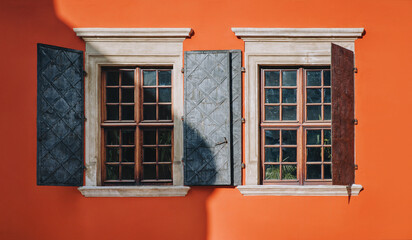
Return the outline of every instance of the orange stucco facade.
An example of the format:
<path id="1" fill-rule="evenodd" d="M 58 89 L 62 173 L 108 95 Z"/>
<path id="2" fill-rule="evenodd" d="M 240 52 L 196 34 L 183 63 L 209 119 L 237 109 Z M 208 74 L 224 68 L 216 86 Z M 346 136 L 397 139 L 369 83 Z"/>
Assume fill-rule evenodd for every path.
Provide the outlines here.
<path id="1" fill-rule="evenodd" d="M 412 239 L 412 159 L 410 155 L 412 130 L 409 120 L 412 116 L 411 79 L 412 60 L 410 60 L 412 31 L 412 1 L 405 0 L 343 1 L 309 0 L 195 0 L 154 1 L 108 0 L 1 0 L 0 5 L 1 33 L 0 142 L 1 163 L 0 172 L 0 239 L 202 239 Z M 73 27 L 191 27 L 195 34 L 183 42 L 184 50 L 244 49 L 244 41 L 235 37 L 230 27 L 281 27 L 299 28 L 364 27 L 367 34 L 355 41 L 356 57 L 356 116 L 360 123 L 356 127 L 356 160 L 359 168 L 356 172 L 356 182 L 365 188 L 358 196 L 348 197 L 300 197 L 270 196 L 245 197 L 234 187 L 192 187 L 187 197 L 163 198 L 84 198 L 75 187 L 36 186 L 36 42 L 84 50 L 85 44 L 73 31 Z"/>

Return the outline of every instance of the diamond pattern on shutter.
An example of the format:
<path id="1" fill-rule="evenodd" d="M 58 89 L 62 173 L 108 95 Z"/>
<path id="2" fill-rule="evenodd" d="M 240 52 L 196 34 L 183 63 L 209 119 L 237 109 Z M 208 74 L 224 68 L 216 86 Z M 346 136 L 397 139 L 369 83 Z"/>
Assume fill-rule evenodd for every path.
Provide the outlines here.
<path id="1" fill-rule="evenodd" d="M 38 44 L 37 52 L 38 54 L 37 77 L 38 84 L 37 95 L 37 185 L 50 185 L 79 186 L 83 185 L 83 106 L 83 52 L 81 51 L 41 44 Z"/>

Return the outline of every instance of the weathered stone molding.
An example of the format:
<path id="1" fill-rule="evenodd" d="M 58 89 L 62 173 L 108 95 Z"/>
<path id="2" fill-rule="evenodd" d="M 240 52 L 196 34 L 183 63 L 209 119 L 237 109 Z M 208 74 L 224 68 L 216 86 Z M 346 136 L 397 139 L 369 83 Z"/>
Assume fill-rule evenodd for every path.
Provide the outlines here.
<path id="1" fill-rule="evenodd" d="M 186 196 L 191 187 L 183 186 L 85 186 L 78 188 L 82 195 L 86 197 L 182 197 Z"/>
<path id="2" fill-rule="evenodd" d="M 307 185 L 303 186 L 297 185 L 252 185 L 238 186 L 237 189 L 245 196 L 263 196 L 261 195 L 270 196 L 350 196 L 358 196 L 360 191 L 364 188 L 360 185 L 355 184 L 348 188 L 347 186 L 329 185 Z"/>

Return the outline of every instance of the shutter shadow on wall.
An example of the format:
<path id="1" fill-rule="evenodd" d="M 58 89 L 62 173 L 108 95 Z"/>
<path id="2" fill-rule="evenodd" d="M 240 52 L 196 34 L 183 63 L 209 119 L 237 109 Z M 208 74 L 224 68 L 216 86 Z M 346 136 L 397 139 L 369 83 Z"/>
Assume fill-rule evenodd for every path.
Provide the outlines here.
<path id="1" fill-rule="evenodd" d="M 332 56 L 331 63 L 332 91 L 332 177 L 334 185 L 350 185 L 354 183 L 354 129 L 354 53 L 350 50 L 334 44 L 332 44 L 331 50 Z"/>
<path id="2" fill-rule="evenodd" d="M 37 47 L 37 185 L 83 186 L 83 141 L 84 137 L 83 124 L 84 120 L 83 59 L 83 51 L 64 48 L 42 44 L 38 44 Z"/>
<path id="3" fill-rule="evenodd" d="M 184 153 L 185 185 L 239 185 L 241 181 L 241 50 L 220 50 L 218 51 L 191 51 L 185 52 L 184 99 L 185 105 L 184 128 Z"/>

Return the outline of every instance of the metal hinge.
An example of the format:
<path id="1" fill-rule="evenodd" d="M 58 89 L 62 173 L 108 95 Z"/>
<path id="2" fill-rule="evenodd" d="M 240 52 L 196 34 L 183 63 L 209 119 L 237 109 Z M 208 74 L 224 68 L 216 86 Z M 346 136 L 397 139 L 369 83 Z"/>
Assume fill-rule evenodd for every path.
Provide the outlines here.
<path id="1" fill-rule="evenodd" d="M 353 69 L 354 73 L 358 73 L 358 69 L 356 67 Z"/>
<path id="2" fill-rule="evenodd" d="M 358 120 L 356 119 L 353 120 L 354 125 L 358 125 Z"/>
<path id="3" fill-rule="evenodd" d="M 245 123 L 245 118 L 241 118 L 241 122 L 244 123 Z"/>
<path id="4" fill-rule="evenodd" d="M 88 169 L 87 168 L 84 164 L 82 167 L 84 171 Z"/>
<path id="5" fill-rule="evenodd" d="M 355 171 L 356 170 L 358 170 L 358 165 L 356 163 L 354 166 Z"/>
<path id="6" fill-rule="evenodd" d="M 181 68 L 181 73 L 184 73 L 184 68 Z"/>
<path id="7" fill-rule="evenodd" d="M 181 121 L 184 121 L 184 116 L 182 116 L 181 119 Z"/>
<path id="8" fill-rule="evenodd" d="M 241 168 L 244 169 L 245 167 L 245 163 L 241 163 Z"/>
<path id="9" fill-rule="evenodd" d="M 245 67 L 241 67 L 241 72 L 246 72 L 246 71 Z"/>
<path id="10" fill-rule="evenodd" d="M 84 69 L 83 72 L 84 77 L 88 76 L 87 75 L 87 73 Z"/>

